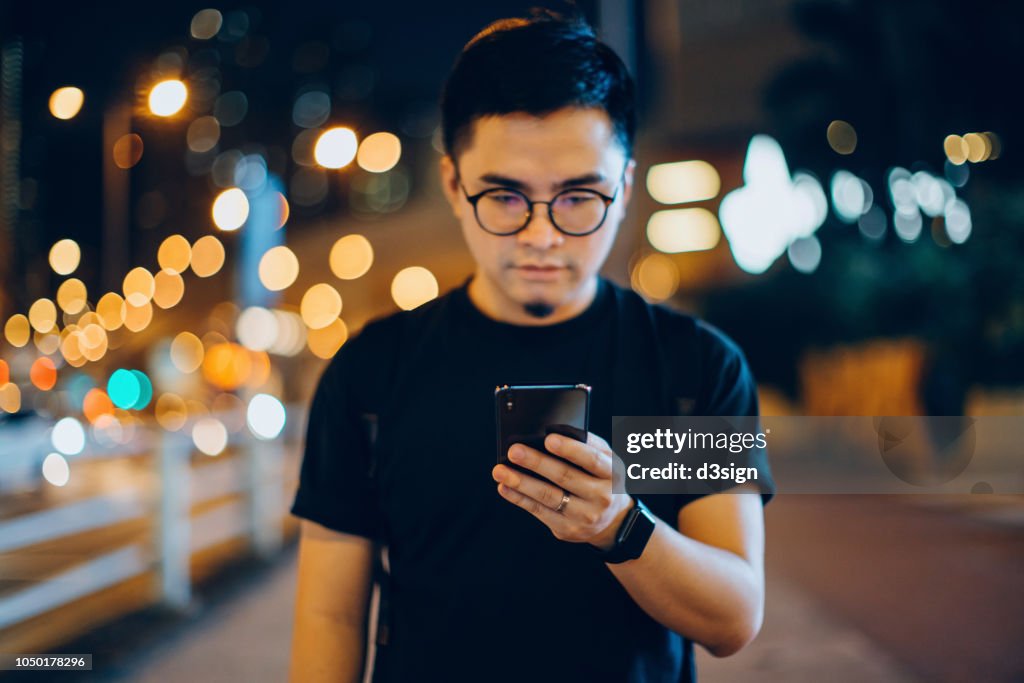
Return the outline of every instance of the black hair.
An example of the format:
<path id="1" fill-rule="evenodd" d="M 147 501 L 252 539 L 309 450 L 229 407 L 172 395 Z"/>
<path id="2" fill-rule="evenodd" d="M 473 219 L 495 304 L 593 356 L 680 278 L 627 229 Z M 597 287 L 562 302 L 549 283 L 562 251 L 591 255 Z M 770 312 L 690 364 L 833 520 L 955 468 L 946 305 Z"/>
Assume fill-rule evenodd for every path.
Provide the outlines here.
<path id="1" fill-rule="evenodd" d="M 531 17 L 498 20 L 487 26 L 466 44 L 456 61 L 445 84 L 441 100 L 443 142 L 447 153 L 453 156 L 464 147 L 474 121 L 483 116 L 522 112 L 541 117 L 565 107 L 598 108 L 608 113 L 616 136 L 628 157 L 632 156 L 636 124 L 635 90 L 633 80 L 623 62 L 611 48 L 597 38 L 592 28 L 580 16 L 567 16 L 547 10 L 533 10 Z"/>

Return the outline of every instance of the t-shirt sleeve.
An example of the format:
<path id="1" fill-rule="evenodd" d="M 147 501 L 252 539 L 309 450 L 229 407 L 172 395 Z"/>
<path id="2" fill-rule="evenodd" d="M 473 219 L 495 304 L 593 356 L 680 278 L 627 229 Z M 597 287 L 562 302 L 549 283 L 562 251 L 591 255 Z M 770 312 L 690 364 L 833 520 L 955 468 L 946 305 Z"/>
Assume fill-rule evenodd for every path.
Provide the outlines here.
<path id="1" fill-rule="evenodd" d="M 376 492 L 371 475 L 371 447 L 368 417 L 362 413 L 355 399 L 354 386 L 358 364 L 353 356 L 351 342 L 343 347 L 327 366 L 320 379 L 309 410 L 304 453 L 297 492 L 291 510 L 292 514 L 337 531 L 375 539 L 379 537 L 381 526 Z"/>
<path id="2" fill-rule="evenodd" d="M 720 330 L 704 321 L 697 321 L 698 345 L 701 367 L 701 380 L 694 414 L 710 416 L 760 416 L 756 382 L 743 353 L 739 346 Z M 757 468 L 758 478 L 756 484 L 760 487 L 763 504 L 767 504 L 774 496 L 775 489 L 766 450 L 756 448 L 747 452 L 747 461 L 742 465 Z"/>

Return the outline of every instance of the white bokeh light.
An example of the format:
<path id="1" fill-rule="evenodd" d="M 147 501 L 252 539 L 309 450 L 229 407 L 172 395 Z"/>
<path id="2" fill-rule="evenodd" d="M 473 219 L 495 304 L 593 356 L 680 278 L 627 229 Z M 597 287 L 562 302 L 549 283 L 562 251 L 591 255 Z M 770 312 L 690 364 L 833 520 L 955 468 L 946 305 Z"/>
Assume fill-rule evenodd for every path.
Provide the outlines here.
<path id="1" fill-rule="evenodd" d="M 219 455 L 227 447 L 228 433 L 226 427 L 222 422 L 214 418 L 207 417 L 196 422 L 192 432 L 193 442 L 198 450 L 209 456 Z"/>
<path id="2" fill-rule="evenodd" d="M 62 487 L 68 483 L 70 475 L 70 468 L 65 458 L 60 453 L 50 453 L 44 460 L 42 466 L 42 473 L 47 482 L 55 486 Z"/>
<path id="3" fill-rule="evenodd" d="M 286 422 L 286 411 L 280 400 L 268 394 L 257 394 L 250 400 L 247 411 L 247 423 L 250 430 L 256 437 L 265 440 L 272 440 L 281 434 Z"/>
<path id="4" fill-rule="evenodd" d="M 54 448 L 61 453 L 67 455 L 76 455 L 82 452 L 85 446 L 85 435 L 84 428 L 78 420 L 72 417 L 65 417 L 56 423 L 52 431 L 51 440 Z"/>

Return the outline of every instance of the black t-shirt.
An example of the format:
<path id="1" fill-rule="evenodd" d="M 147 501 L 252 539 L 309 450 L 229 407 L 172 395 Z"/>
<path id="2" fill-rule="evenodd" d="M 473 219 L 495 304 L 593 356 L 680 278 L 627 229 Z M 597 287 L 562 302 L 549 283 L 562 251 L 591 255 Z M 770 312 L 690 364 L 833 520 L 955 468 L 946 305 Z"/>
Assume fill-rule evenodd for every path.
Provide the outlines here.
<path id="1" fill-rule="evenodd" d="M 415 310 L 373 322 L 342 347 L 323 373 L 310 410 L 305 455 L 292 513 L 338 531 L 368 537 L 388 546 L 387 609 L 381 616 L 388 629 L 387 643 L 378 647 L 373 681 L 381 683 L 420 681 L 606 681 L 618 683 L 677 683 L 693 679 L 692 643 L 660 625 L 640 609 L 589 545 L 558 541 L 538 519 L 501 498 L 490 474 L 496 458 L 494 388 L 506 384 L 591 384 L 590 430 L 611 442 L 612 415 L 667 415 L 684 405 L 698 415 L 757 415 L 756 387 L 741 352 L 721 331 L 685 315 L 647 304 L 634 293 L 601 279 L 595 300 L 580 316 L 551 326 L 523 327 L 491 320 L 473 306 L 463 286 Z M 642 496 L 651 511 L 676 528 L 678 510 L 698 495 Z M 692 396 L 682 396 L 673 387 L 692 387 Z M 760 479 L 771 482 L 766 462 Z"/>

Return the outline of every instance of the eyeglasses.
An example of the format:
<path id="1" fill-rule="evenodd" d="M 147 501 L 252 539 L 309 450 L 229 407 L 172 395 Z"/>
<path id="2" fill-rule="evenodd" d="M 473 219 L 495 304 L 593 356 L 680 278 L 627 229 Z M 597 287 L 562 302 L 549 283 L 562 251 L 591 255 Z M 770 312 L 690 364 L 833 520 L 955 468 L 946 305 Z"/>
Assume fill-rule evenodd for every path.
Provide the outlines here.
<path id="1" fill-rule="evenodd" d="M 547 201 L 534 201 L 518 190 L 501 187 L 491 188 L 471 196 L 459 180 L 459 185 L 469 203 L 473 206 L 476 219 L 481 228 L 489 233 L 501 236 L 513 235 L 525 229 L 533 217 L 533 207 L 538 204 L 546 205 L 551 223 L 562 233 L 572 236 L 585 236 L 598 230 L 604 223 L 609 207 L 615 200 L 622 183 L 621 179 L 612 197 L 595 190 L 583 188 L 572 188 L 561 191 Z"/>

